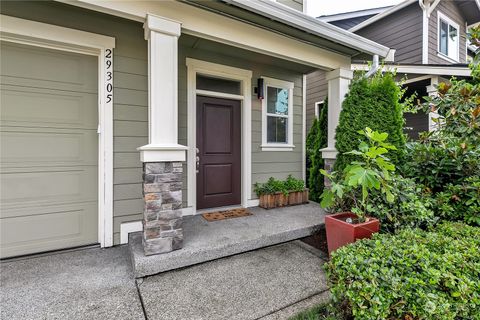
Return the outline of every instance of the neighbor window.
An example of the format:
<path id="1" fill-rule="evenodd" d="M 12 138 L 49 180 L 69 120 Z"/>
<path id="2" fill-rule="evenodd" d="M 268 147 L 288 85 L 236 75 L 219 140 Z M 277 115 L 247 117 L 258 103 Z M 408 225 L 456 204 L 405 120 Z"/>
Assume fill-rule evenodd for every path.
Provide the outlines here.
<path id="1" fill-rule="evenodd" d="M 438 15 L 438 28 L 439 40 L 438 49 L 440 54 L 445 56 L 458 62 L 459 58 L 459 26 L 447 17 L 439 12 Z"/>
<path id="2" fill-rule="evenodd" d="M 320 117 L 321 111 L 325 104 L 325 101 L 319 101 L 321 102 L 316 102 L 315 105 L 315 117 L 318 119 Z"/>
<path id="3" fill-rule="evenodd" d="M 269 78 L 264 78 L 264 98 L 262 104 L 263 123 L 262 124 L 262 150 L 269 150 L 273 151 L 290 150 L 293 148 L 293 109 L 293 83 Z"/>

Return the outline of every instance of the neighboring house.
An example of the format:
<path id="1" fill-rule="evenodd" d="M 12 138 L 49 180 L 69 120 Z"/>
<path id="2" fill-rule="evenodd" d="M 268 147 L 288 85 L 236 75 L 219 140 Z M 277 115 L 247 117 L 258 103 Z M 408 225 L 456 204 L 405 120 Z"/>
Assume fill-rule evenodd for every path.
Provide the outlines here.
<path id="1" fill-rule="evenodd" d="M 387 47 L 310 17 L 285 5 L 302 10 L 302 1 L 229 0 L 217 1 L 80 1 L 5 1 L 1 6 L 1 193 L 1 257 L 8 257 L 97 243 L 105 247 L 127 242 L 129 232 L 144 230 L 144 244 L 148 252 L 165 252 L 182 247 L 181 217 L 207 209 L 234 206 L 257 206 L 258 200 L 252 189 L 253 183 L 266 181 L 269 177 L 284 178 L 290 173 L 299 178 L 304 177 L 305 107 L 305 75 L 317 69 L 329 71 L 332 113 L 339 109 L 351 74 L 351 58 L 360 56 L 369 61 L 375 54 L 383 58 L 390 54 Z M 257 97 L 257 91 L 264 91 L 263 100 Z M 331 135 L 329 145 L 333 149 L 334 141 Z"/>
<path id="2" fill-rule="evenodd" d="M 453 76 L 460 77 L 468 77 L 469 73 L 467 56 L 472 55 L 474 48 L 469 48 L 466 34 L 468 27 L 480 22 L 480 4 L 478 0 L 406 0 L 395 6 L 320 17 L 317 19 L 340 27 L 396 50 L 393 64 L 385 64 L 386 69 L 397 69 L 398 77 L 405 79 L 409 94 L 416 92 L 419 97 L 434 93 L 436 84 L 441 81 L 445 81 Z M 307 76 L 307 126 L 308 128 L 327 94 L 325 76 L 323 71 L 319 70 Z M 433 127 L 430 117 L 424 114 L 406 114 L 406 126 L 412 128 L 406 132 L 415 139 L 420 131 L 427 131 Z M 360 59 L 355 58 L 351 69 L 360 69 L 365 70 L 370 67 Z"/>

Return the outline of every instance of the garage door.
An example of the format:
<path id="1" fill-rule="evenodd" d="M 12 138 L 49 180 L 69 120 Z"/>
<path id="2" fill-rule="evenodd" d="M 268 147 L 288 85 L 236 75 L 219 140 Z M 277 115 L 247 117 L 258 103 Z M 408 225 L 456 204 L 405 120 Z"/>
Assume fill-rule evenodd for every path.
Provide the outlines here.
<path id="1" fill-rule="evenodd" d="M 98 144 L 97 57 L 5 42 L 0 42 L 1 58 L 0 72 L 1 76 L 1 154 L 0 225 L 1 249 L 1 258 L 90 244 L 98 242 L 97 181 Z"/>

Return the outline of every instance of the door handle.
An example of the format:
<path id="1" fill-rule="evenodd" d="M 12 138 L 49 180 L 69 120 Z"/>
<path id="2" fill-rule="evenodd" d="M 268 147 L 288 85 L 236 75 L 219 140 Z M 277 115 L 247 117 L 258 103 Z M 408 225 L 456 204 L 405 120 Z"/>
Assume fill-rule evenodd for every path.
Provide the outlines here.
<path id="1" fill-rule="evenodd" d="M 200 159 L 200 158 L 197 154 L 196 159 L 196 173 L 199 173 Z"/>

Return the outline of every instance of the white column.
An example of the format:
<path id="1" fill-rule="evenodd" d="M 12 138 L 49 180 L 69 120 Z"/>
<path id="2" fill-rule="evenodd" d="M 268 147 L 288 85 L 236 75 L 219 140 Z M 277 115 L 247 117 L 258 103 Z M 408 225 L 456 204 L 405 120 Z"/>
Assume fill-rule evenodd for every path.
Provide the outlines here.
<path id="1" fill-rule="evenodd" d="M 178 38 L 181 33 L 181 23 L 174 21 L 148 14 L 144 24 L 145 38 L 148 42 L 148 95 L 149 137 L 148 144 L 136 149 L 140 151 L 141 161 L 146 162 L 185 161 L 185 155 L 187 147 L 178 144 Z"/>
<path id="2" fill-rule="evenodd" d="M 437 130 L 440 124 L 440 118 L 439 114 L 435 111 L 432 111 L 428 113 L 429 131 L 433 131 Z M 439 81 L 438 77 L 432 77 L 431 80 L 431 84 L 428 86 L 426 88 L 428 95 L 432 97 L 436 96 L 438 92 L 436 86 L 438 86 Z"/>
<path id="3" fill-rule="evenodd" d="M 346 69 L 340 68 L 329 72 L 325 75 L 328 82 L 328 131 L 327 148 L 321 149 L 322 153 L 322 158 L 327 159 L 335 159 L 338 153 L 335 147 L 335 132 L 339 122 L 339 118 L 342 107 L 342 103 L 349 88 L 350 81 L 353 77 L 353 71 Z"/>

